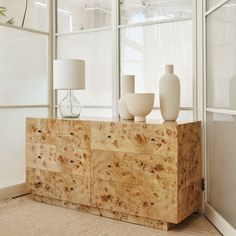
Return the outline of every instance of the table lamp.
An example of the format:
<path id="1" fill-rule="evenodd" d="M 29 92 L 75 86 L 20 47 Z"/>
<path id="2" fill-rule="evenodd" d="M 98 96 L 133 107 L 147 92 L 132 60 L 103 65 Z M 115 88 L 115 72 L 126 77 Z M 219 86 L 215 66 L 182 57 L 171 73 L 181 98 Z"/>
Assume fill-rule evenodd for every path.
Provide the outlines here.
<path id="1" fill-rule="evenodd" d="M 57 90 L 68 90 L 66 95 L 61 101 L 59 104 L 59 110 L 62 117 L 63 118 L 77 118 L 80 116 L 81 110 L 80 104 L 78 100 L 74 95 L 72 90 L 80 90 L 85 89 L 85 61 L 81 60 L 73 59 L 67 59 L 63 60 L 54 60 L 53 70 L 54 76 L 53 75 L 54 89 Z"/>

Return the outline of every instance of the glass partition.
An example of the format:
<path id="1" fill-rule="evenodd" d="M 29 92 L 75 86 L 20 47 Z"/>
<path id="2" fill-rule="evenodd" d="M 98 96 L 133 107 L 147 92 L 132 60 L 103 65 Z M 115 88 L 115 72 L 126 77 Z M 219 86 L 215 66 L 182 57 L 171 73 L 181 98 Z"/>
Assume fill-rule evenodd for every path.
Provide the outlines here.
<path id="1" fill-rule="evenodd" d="M 0 14 L 0 22 L 21 27 L 47 32 L 48 30 L 48 0 L 0 0 L 0 11 L 1 13 L 1 8 L 4 15 Z"/>
<path id="2" fill-rule="evenodd" d="M 48 87 L 50 74 L 49 61 L 51 49 L 48 46 L 49 41 L 48 14 L 48 7 L 49 1 L 45 0 L 0 0 L 0 69 L 1 73 L 0 80 L 0 141 L 1 145 L 0 152 L 0 189 L 10 186 L 25 183 L 25 145 L 26 117 L 47 117 L 49 105 L 48 103 L 49 91 Z"/>
<path id="3" fill-rule="evenodd" d="M 81 59 L 86 61 L 86 89 L 76 91 L 75 93 L 81 104 L 81 105 L 108 106 L 112 106 L 112 39 L 111 30 L 102 31 L 85 33 L 84 33 L 58 37 L 57 45 L 58 49 L 58 58 L 61 59 Z M 58 101 L 61 100 L 65 91 L 58 91 Z"/>
<path id="4" fill-rule="evenodd" d="M 159 100 L 158 91 L 160 78 L 165 72 L 165 64 L 174 64 L 175 68 L 175 73 L 179 76 L 181 84 L 181 106 L 186 107 L 192 107 L 192 88 L 193 82 L 192 78 L 193 74 L 192 59 L 193 58 L 192 51 L 192 21 L 191 21 L 176 22 L 161 24 L 157 24 L 145 26 L 131 27 L 121 29 L 120 53 L 121 57 L 120 61 L 121 65 L 121 74 L 131 74 L 135 75 L 135 86 L 136 92 L 149 92 L 156 93 L 155 100 L 155 106 L 159 106 Z"/>
<path id="5" fill-rule="evenodd" d="M 1 73 L 0 80 L 0 105 L 30 105 L 48 104 L 48 37 L 45 35 L 37 34 L 0 26 L 0 69 Z"/>
<path id="6" fill-rule="evenodd" d="M 223 0 L 206 0 L 207 4 L 206 2 L 207 8 L 208 9 L 209 9 L 213 7 L 217 4 Z"/>
<path id="7" fill-rule="evenodd" d="M 118 81 L 123 74 L 134 74 L 136 77 L 136 92 L 152 92 L 156 93 L 156 97 L 155 106 L 159 106 L 159 98 L 158 93 L 159 79 L 164 73 L 165 64 L 174 64 L 176 74 L 180 77 L 181 83 L 181 106 L 192 109 L 193 103 L 193 29 L 192 21 L 193 9 L 193 0 L 181 0 L 159 1 L 153 0 L 149 1 L 127 0 L 114 1 L 106 0 L 89 1 L 81 0 L 77 1 L 73 0 L 57 0 L 57 58 L 62 59 L 70 58 L 77 59 L 82 59 L 86 61 L 86 89 L 84 90 L 75 92 L 82 105 L 90 109 L 106 109 L 113 106 L 113 115 L 116 103 L 114 94 L 119 94 L 118 89 L 114 85 L 119 83 Z M 57 91 L 58 97 L 57 101 L 58 103 L 66 92 L 61 91 Z M 117 68 L 117 64 L 120 70 L 119 75 L 114 73 L 111 68 Z M 168 23 L 162 24 L 157 20 L 168 20 Z M 114 24 L 115 20 L 116 13 L 120 21 Z M 139 26 L 134 27 L 131 23 L 139 23 Z M 150 25 L 144 25 L 148 21 Z M 112 9 L 117 11 L 112 13 Z"/>
<path id="8" fill-rule="evenodd" d="M 236 110 L 236 69 L 235 65 L 236 55 L 236 16 L 235 12 L 236 8 L 236 1 L 234 0 L 228 2 L 208 16 L 207 21 L 207 106 L 210 107 L 223 109 Z"/>
<path id="9" fill-rule="evenodd" d="M 230 223 L 236 228 L 236 207 L 235 203 L 236 195 L 236 190 L 234 186 L 236 186 L 236 176 L 235 172 L 236 168 L 236 147 L 235 143 L 236 137 L 236 116 L 231 115 L 227 115 L 215 113 L 207 113 L 207 132 L 208 140 L 207 138 L 208 155 L 209 159 L 208 160 L 209 179 L 208 200 L 211 205 L 219 213 Z"/>
<path id="10" fill-rule="evenodd" d="M 87 29 L 98 28 L 103 27 L 107 27 L 111 26 L 111 0 L 86 1 L 88 0 L 58 0 L 57 5 L 58 6 L 57 11 L 57 19 L 58 33 L 62 33 L 71 32 Z"/>
<path id="11" fill-rule="evenodd" d="M 206 139 L 207 177 L 207 193 L 206 214 L 213 222 L 219 226 L 224 235 L 235 235 L 236 230 L 236 209 L 235 205 L 236 193 L 236 177 L 235 173 L 236 167 L 236 147 L 235 143 L 236 137 L 236 97 L 235 93 L 236 89 L 236 71 L 235 67 L 236 51 L 236 45 L 235 41 L 236 35 L 236 17 L 235 13 L 236 7 L 236 0 L 221 2 L 218 7 L 206 14 L 206 104 Z M 208 1 L 208 5 L 215 3 L 219 1 Z"/>
<path id="12" fill-rule="evenodd" d="M 120 23 L 123 24 L 139 23 L 144 22 L 153 21 L 168 20 L 172 20 L 181 18 L 192 17 L 192 0 L 167 0 L 169 1 L 163 0 L 142 0 L 144 1 L 138 0 L 120 0 Z"/>

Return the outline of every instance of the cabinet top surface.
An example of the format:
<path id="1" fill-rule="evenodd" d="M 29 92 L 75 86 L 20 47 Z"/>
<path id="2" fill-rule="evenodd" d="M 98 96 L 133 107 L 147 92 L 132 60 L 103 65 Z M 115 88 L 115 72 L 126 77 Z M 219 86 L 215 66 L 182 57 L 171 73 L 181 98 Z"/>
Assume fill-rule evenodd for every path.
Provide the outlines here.
<path id="1" fill-rule="evenodd" d="M 75 121 L 92 121 L 97 122 L 110 122 L 119 123 L 117 122 L 123 123 L 127 123 L 148 124 L 166 125 L 170 125 L 173 126 L 186 124 L 191 123 L 197 123 L 201 121 L 187 120 L 168 121 L 167 121 L 155 119 L 148 119 L 144 122 L 136 122 L 133 120 L 122 120 L 118 118 L 110 118 L 92 117 L 81 117 L 76 119 L 72 118 L 72 119 L 67 118 L 65 119 L 53 117 L 29 117 L 26 119 L 49 119 L 56 120 Z"/>

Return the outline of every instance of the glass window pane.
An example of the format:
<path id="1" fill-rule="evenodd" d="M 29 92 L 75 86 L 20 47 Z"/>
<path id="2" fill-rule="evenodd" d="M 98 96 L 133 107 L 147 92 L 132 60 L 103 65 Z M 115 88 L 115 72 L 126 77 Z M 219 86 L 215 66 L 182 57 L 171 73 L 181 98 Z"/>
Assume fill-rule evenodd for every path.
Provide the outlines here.
<path id="1" fill-rule="evenodd" d="M 112 108 L 81 108 L 81 113 L 80 118 L 98 117 L 99 118 L 112 118 Z M 177 122 L 179 121 L 183 122 L 184 121 L 192 121 L 193 119 L 193 111 L 190 111 L 180 110 L 179 116 L 178 117 Z M 162 121 L 164 122 L 163 118 L 162 118 L 160 110 L 155 109 L 154 108 L 148 116 L 147 115 L 147 120 L 154 120 L 162 122 Z M 58 108 L 57 113 L 57 117 L 60 118 L 61 118 L 61 116 Z"/>
<path id="2" fill-rule="evenodd" d="M 112 108 L 81 108 L 81 112 L 80 117 L 81 119 L 86 118 L 92 117 L 97 118 L 112 118 Z M 56 111 L 58 111 L 57 113 L 57 117 L 60 118 L 61 118 L 61 116 L 59 110 Z"/>
<path id="3" fill-rule="evenodd" d="M 236 228 L 236 206 L 235 202 L 236 196 L 236 176 L 235 172 L 236 168 L 236 147 L 235 143 L 236 137 L 236 116 L 219 114 L 213 113 L 207 113 L 207 132 L 208 162 L 209 164 L 208 169 L 209 173 L 208 178 L 209 183 L 208 184 L 208 194 L 209 192 L 208 200 L 211 205 L 230 223 Z"/>
<path id="4" fill-rule="evenodd" d="M 193 111 L 189 111 L 181 110 L 178 117 L 177 122 L 179 121 L 183 122 L 184 121 L 192 121 L 193 119 Z M 162 117 L 161 114 L 160 110 L 155 109 L 155 110 L 153 109 L 151 113 L 147 116 L 147 119 L 155 120 L 159 120 L 164 122 Z"/>
<path id="5" fill-rule="evenodd" d="M 111 26 L 111 0 L 88 1 L 86 0 L 58 0 L 58 7 L 57 11 L 58 17 L 58 32 L 60 33 L 71 32 L 86 29 L 93 28 L 106 27 Z"/>
<path id="6" fill-rule="evenodd" d="M 165 64 L 175 64 L 175 73 L 179 76 L 181 85 L 181 106 L 192 106 L 192 29 L 192 21 L 185 21 L 183 22 L 179 22 L 146 26 L 125 28 L 121 30 L 121 74 L 132 74 L 136 76 L 135 86 L 136 92 L 149 92 L 156 93 L 155 100 L 155 106 L 159 106 L 159 98 L 158 94 L 159 80 L 165 71 Z"/>
<path id="7" fill-rule="evenodd" d="M 6 23 L 7 22 L 14 25 L 37 30 L 42 31 L 48 31 L 48 0 L 0 0 L 0 7 L 5 7 L 6 11 L 5 12 L 6 17 L 0 17 L 0 22 Z M 12 19 L 12 22 L 8 22 L 8 21 Z"/>
<path id="8" fill-rule="evenodd" d="M 2 188 L 22 183 L 25 183 L 25 136 L 26 125 L 25 117 L 48 117 L 48 109 L 44 108 L 39 108 L 35 109 L 29 108 L 31 109 L 0 109 L 0 141 L 1 145 L 0 152 L 0 188 Z"/>
<path id="9" fill-rule="evenodd" d="M 209 0 L 205 1 L 207 2 L 207 9 L 208 9 L 215 6 L 216 4 L 222 1 L 223 0 Z"/>
<path id="10" fill-rule="evenodd" d="M 81 59 L 86 61 L 86 89 L 74 92 L 82 105 L 111 105 L 112 103 L 112 39 L 111 30 L 106 31 L 101 31 L 97 32 L 85 33 L 74 35 L 59 37 L 58 40 L 58 58 L 63 59 Z M 64 91 L 58 91 L 59 96 L 58 101 L 61 100 L 65 93 Z"/>
<path id="11" fill-rule="evenodd" d="M 236 8 L 236 0 L 227 3 L 208 16 L 207 21 L 207 106 L 216 108 L 236 110 L 236 69 L 235 65 L 236 55 L 236 16 L 235 12 Z"/>
<path id="12" fill-rule="evenodd" d="M 0 69 L 1 73 L 0 80 L 0 105 L 12 105 L 43 104 L 47 104 L 48 90 L 48 40 L 47 36 L 38 34 L 31 33 L 0 26 Z"/>
<path id="13" fill-rule="evenodd" d="M 157 20 L 167 20 L 177 18 L 192 17 L 192 0 L 167 0 L 169 1 L 163 0 L 143 0 L 145 1 L 137 0 L 120 0 L 120 24 L 126 24 L 142 22 Z"/>

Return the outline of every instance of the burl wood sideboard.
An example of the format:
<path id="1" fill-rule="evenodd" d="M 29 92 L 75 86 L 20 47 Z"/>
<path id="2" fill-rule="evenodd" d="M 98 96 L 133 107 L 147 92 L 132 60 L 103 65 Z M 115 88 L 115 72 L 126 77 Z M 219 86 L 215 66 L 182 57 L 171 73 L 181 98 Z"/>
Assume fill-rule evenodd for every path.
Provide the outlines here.
<path id="1" fill-rule="evenodd" d="M 27 182 L 28 186 L 35 200 L 46 203 L 61 206 L 111 218 L 143 225 L 165 230 L 180 222 L 191 214 L 199 209 L 201 201 L 201 153 L 200 122 L 192 122 L 179 124 L 173 123 L 160 124 L 125 121 L 103 121 L 81 120 L 45 119 L 27 118 L 27 125 L 26 156 Z"/>

